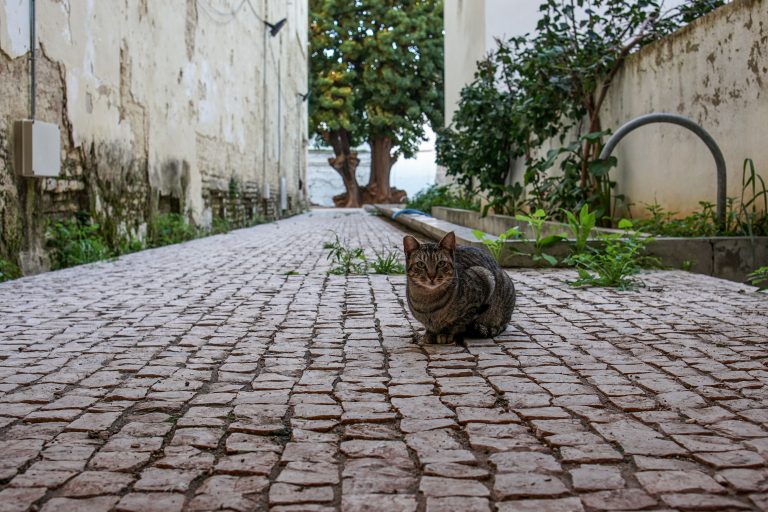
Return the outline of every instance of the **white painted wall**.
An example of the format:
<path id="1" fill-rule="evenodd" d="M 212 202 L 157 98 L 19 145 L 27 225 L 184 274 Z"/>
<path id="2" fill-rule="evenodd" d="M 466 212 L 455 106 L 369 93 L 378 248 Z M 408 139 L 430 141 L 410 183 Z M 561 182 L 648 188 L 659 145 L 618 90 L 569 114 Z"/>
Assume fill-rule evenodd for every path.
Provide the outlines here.
<path id="1" fill-rule="evenodd" d="M 308 0 L 248 0 L 237 13 L 229 14 L 242 3 L 237 0 L 37 0 L 38 53 L 41 59 L 52 62 L 59 71 L 61 84 L 40 83 L 40 118 L 70 127 L 74 147 L 86 147 L 92 143 L 111 143 L 148 161 L 152 185 L 162 192 L 176 186 L 163 170 L 168 161 L 186 161 L 190 173 L 185 203 L 197 221 L 204 221 L 203 187 L 226 181 L 233 175 L 242 180 L 269 184 L 276 193 L 280 176 L 287 176 L 290 194 L 296 198 L 304 194 L 298 190 L 299 179 L 306 181 L 307 105 L 296 96 L 307 91 Z M 0 5 L 0 57 L 16 64 L 29 52 L 29 0 L 4 0 Z M 0 100 L 1 130 L 26 111 L 28 93 L 11 101 L 6 109 Z M 66 102 L 65 119 L 57 118 L 60 105 L 47 104 L 45 88 L 56 86 L 63 91 Z M 260 18 L 275 22 L 284 17 L 289 20 L 276 37 L 270 37 Z M 8 95 L 0 83 L 0 93 Z M 52 77 L 40 75 L 41 81 Z"/>

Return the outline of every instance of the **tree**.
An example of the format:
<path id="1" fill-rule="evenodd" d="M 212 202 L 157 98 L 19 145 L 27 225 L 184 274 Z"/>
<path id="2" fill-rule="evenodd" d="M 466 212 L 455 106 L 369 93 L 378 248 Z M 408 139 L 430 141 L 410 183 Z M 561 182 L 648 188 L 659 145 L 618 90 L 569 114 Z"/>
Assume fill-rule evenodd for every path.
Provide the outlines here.
<path id="1" fill-rule="evenodd" d="M 443 72 L 442 0 L 310 0 L 310 131 L 333 150 L 335 155 L 328 162 L 341 176 L 345 186 L 345 192 L 333 198 L 337 206 L 356 207 L 366 203 L 403 201 L 405 192 L 390 188 L 390 169 L 400 156 L 410 158 L 417 152 L 419 142 L 425 139 L 425 126 L 428 122 L 435 128 L 442 126 L 443 92 L 442 80 Z M 362 187 L 357 181 L 356 172 L 359 161 L 354 148 L 365 141 L 371 146 L 372 168 L 368 184 Z"/>

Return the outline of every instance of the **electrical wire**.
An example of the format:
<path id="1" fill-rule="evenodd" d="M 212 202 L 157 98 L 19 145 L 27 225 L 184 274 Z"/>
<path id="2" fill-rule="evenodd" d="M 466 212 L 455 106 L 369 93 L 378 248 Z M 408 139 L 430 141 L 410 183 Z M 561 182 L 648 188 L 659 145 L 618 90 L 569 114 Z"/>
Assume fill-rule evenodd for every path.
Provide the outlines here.
<path id="1" fill-rule="evenodd" d="M 222 25 L 228 24 L 236 19 L 238 14 L 243 8 L 247 1 L 250 5 L 250 1 L 246 0 L 242 0 L 238 6 L 230 11 L 223 11 L 216 8 L 204 0 L 197 0 L 198 4 L 207 15 L 216 23 Z M 223 20 L 218 18 L 225 18 Z"/>

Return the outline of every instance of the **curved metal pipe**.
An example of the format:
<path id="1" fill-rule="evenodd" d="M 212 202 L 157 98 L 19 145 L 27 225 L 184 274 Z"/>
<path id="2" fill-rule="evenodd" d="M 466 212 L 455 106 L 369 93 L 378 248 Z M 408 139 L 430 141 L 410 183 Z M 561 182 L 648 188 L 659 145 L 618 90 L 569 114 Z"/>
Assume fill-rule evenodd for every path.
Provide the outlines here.
<path id="1" fill-rule="evenodd" d="M 622 125 L 611 137 L 603 148 L 600 154 L 600 159 L 607 159 L 621 140 L 628 134 L 637 128 L 651 123 L 666 123 L 679 125 L 695 133 L 706 145 L 714 157 L 717 170 L 717 213 L 718 231 L 721 232 L 725 229 L 726 189 L 727 180 L 725 160 L 719 147 L 710 134 L 694 121 L 680 115 L 668 113 L 652 113 L 640 116 Z"/>

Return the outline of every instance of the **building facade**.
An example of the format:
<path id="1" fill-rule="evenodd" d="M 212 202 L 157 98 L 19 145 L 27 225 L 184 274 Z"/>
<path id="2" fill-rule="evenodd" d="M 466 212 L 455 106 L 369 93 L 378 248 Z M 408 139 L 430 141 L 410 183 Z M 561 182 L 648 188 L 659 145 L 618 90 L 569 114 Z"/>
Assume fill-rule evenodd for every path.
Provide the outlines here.
<path id="1" fill-rule="evenodd" d="M 45 228 L 49 222 L 84 212 L 122 232 L 141 237 L 154 215 L 179 212 L 201 227 L 220 217 L 243 226 L 258 215 L 278 216 L 302 210 L 306 203 L 307 93 L 307 0 L 109 0 L 37 0 L 33 20 L 29 0 L 6 0 L 0 6 L 0 253 L 17 260 L 26 274 L 46 269 Z M 33 94 L 36 101 L 36 120 L 57 124 L 61 132 L 61 173 L 55 178 L 22 178 L 13 170 L 13 121 L 29 118 Z M 30 30 L 35 30 L 35 85 L 31 85 Z"/>

